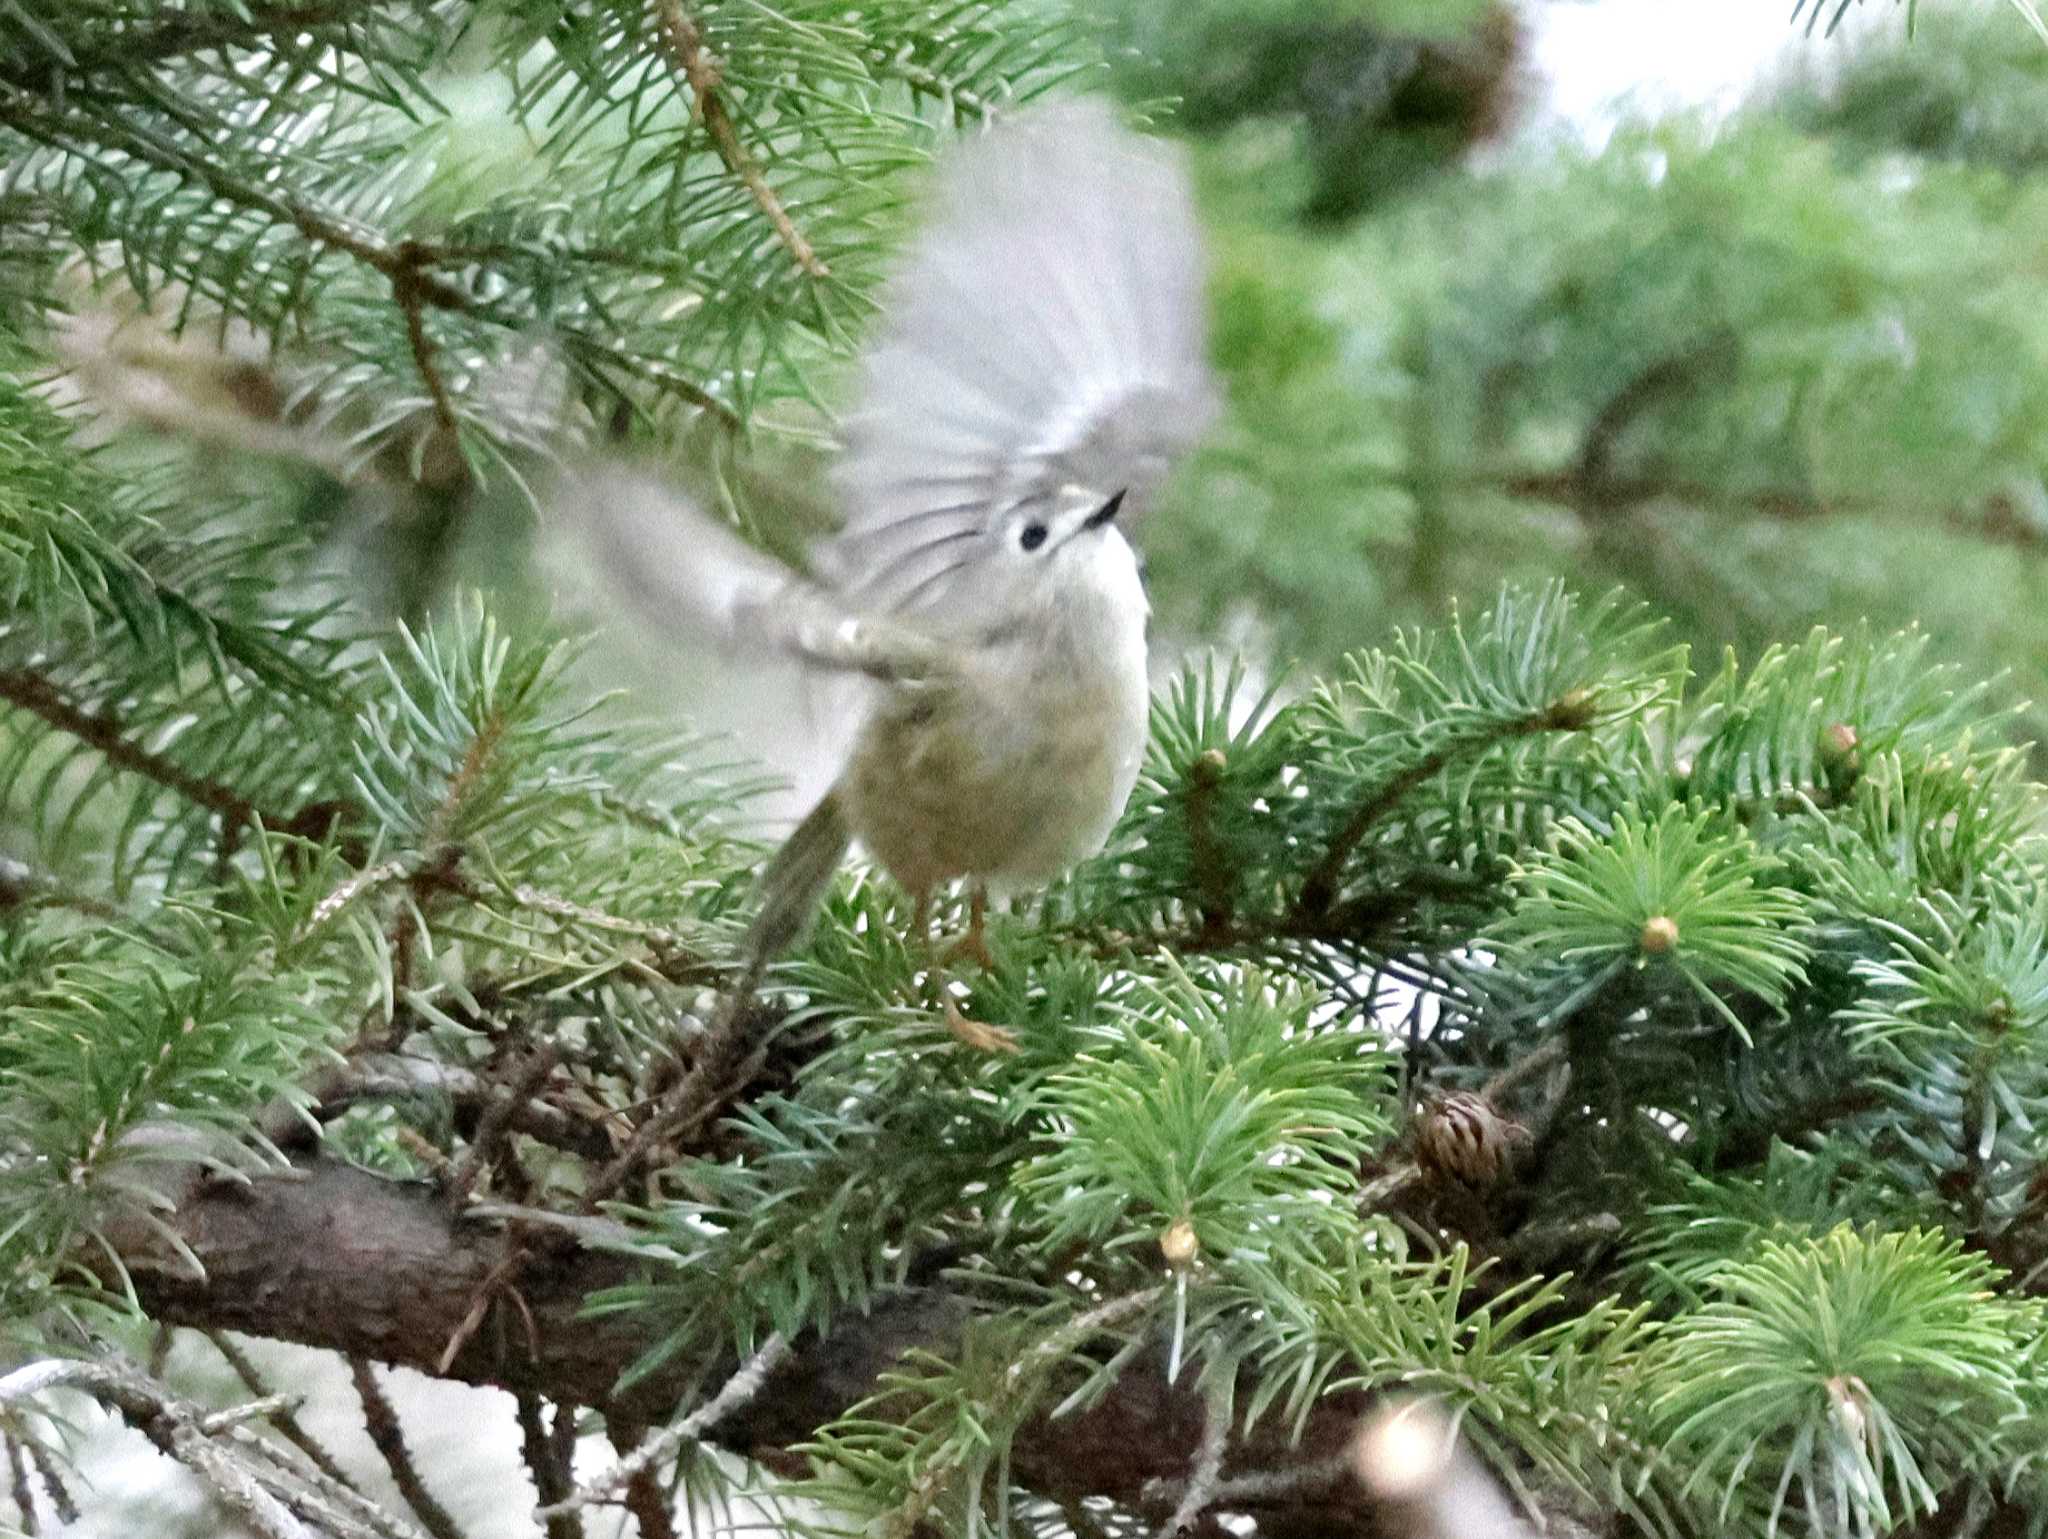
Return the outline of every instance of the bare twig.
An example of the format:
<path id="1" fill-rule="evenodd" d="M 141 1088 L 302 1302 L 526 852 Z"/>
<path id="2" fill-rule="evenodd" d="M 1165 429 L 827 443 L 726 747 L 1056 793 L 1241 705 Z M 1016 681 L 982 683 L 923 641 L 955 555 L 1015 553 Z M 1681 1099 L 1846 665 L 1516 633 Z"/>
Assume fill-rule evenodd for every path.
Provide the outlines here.
<path id="1" fill-rule="evenodd" d="M 0 1378 L 0 1407 L 21 1404 L 54 1389 L 68 1388 L 82 1391 L 114 1409 L 167 1456 L 189 1467 L 202 1478 L 227 1508 L 263 1539 L 310 1539 L 309 1533 L 274 1491 L 248 1463 L 234 1457 L 209 1433 L 234 1432 L 235 1412 L 212 1412 L 176 1397 L 146 1376 L 113 1364 L 81 1360 L 55 1359 L 31 1363 Z M 278 1404 L 271 1400 L 243 1410 L 250 1415 L 273 1414 Z"/>
<path id="2" fill-rule="evenodd" d="M 1497 1106 L 1507 1093 L 1529 1079 L 1545 1073 L 1565 1060 L 1568 1050 L 1565 1038 L 1559 1034 L 1505 1068 L 1489 1080 L 1479 1091 L 1483 1099 Z"/>
<path id="3" fill-rule="evenodd" d="M 0 856 L 0 911 L 31 905 L 65 908 L 96 919 L 117 920 L 127 917 L 119 907 L 87 894 L 72 891 L 50 875 L 11 858 Z"/>
<path id="4" fill-rule="evenodd" d="M 642 1471 L 626 1486 L 625 1505 L 639 1525 L 641 1539 L 677 1539 L 670 1500 L 650 1472 Z"/>
<path id="5" fill-rule="evenodd" d="M 1578 462 L 1573 472 L 1576 488 L 1574 504 L 1583 515 L 1595 516 L 1626 505 L 1626 498 L 1616 498 L 1613 465 L 1619 444 L 1629 427 L 1657 406 L 1686 398 L 1698 391 L 1708 374 L 1725 371 L 1737 360 L 1740 340 L 1730 327 L 1715 328 L 1706 338 L 1651 362 L 1625 382 L 1599 409 L 1583 436 Z"/>
<path id="6" fill-rule="evenodd" d="M 299 934 L 300 939 L 324 925 L 366 892 L 407 877 L 410 871 L 410 862 L 393 859 L 356 873 L 340 883 L 315 904 Z"/>
<path id="7" fill-rule="evenodd" d="M 0 1428 L 0 1443 L 4 1443 L 9 1464 L 11 1494 L 18 1513 L 23 1532 L 32 1538 L 40 1532 L 38 1508 L 30 1481 L 30 1466 L 21 1442 L 10 1429 Z"/>
<path id="8" fill-rule="evenodd" d="M 449 1178 L 444 1195 L 451 1212 L 460 1212 L 488 1160 L 493 1157 L 518 1108 L 530 1104 L 558 1063 L 558 1054 L 552 1045 L 543 1044 L 510 1083 L 505 1094 L 488 1102 L 467 1150 Z"/>
<path id="9" fill-rule="evenodd" d="M 28 1445 L 28 1453 L 61 1524 L 70 1525 L 78 1521 L 80 1512 L 55 1463 L 41 1443 L 31 1441 Z"/>
<path id="10" fill-rule="evenodd" d="M 346 1485 L 351 1484 L 326 1449 L 305 1430 L 289 1405 L 273 1412 L 268 1419 L 278 1432 L 309 1459 L 319 1471 L 333 1481 Z M 273 1395 L 251 1359 L 225 1332 L 208 1330 L 205 1337 L 229 1365 L 251 1393 L 267 1399 Z"/>
<path id="11" fill-rule="evenodd" d="M 426 1539 L 421 1530 L 400 1516 L 386 1511 L 349 1485 L 295 1461 L 287 1461 L 275 1444 L 238 1425 L 227 1430 L 227 1442 L 255 1466 L 260 1476 L 276 1487 L 279 1498 L 299 1517 L 335 1539 Z"/>
<path id="12" fill-rule="evenodd" d="M 1200 1515 L 1216 1498 L 1230 1426 L 1231 1381 L 1225 1373 L 1212 1369 L 1211 1381 L 1205 1388 L 1203 1432 L 1191 1465 L 1189 1477 L 1175 1509 L 1158 1532 L 1157 1539 L 1174 1539 L 1191 1529 Z"/>
<path id="13" fill-rule="evenodd" d="M 745 149 L 718 90 L 718 60 L 703 44 L 702 34 L 682 0 L 659 0 L 657 14 L 671 64 L 691 93 L 695 112 L 700 115 L 725 166 L 745 185 L 802 272 L 813 278 L 830 277 L 830 270 L 797 227 L 756 162 Z"/>
<path id="14" fill-rule="evenodd" d="M 584 1213 L 594 1212 L 617 1191 L 667 1139 L 690 1135 L 716 1114 L 731 1093 L 749 1079 L 749 1062 L 759 1057 L 754 1027 L 758 1006 L 753 996 L 759 969 L 752 969 L 732 991 L 697 1046 L 690 1070 L 667 1091 L 611 1163 L 594 1175 L 586 1187 L 582 1205 Z"/>
<path id="15" fill-rule="evenodd" d="M 450 1336 L 441 1354 L 436 1371 L 445 1374 L 470 1338 L 482 1324 L 491 1303 L 498 1293 L 533 1257 L 523 1242 L 521 1229 L 516 1225 L 506 1236 L 500 1257 L 474 1289 L 469 1308 Z M 529 1350 L 537 1356 L 539 1343 L 530 1314 L 526 1320 Z M 524 1313 L 525 1307 L 515 1289 L 511 1296 Z"/>
<path id="16" fill-rule="evenodd" d="M 172 1328 L 167 1323 L 158 1323 L 151 1335 L 149 1352 L 145 1362 L 145 1369 L 150 1377 L 159 1379 L 163 1376 L 173 1342 Z"/>
<path id="17" fill-rule="evenodd" d="M 400 260 L 391 278 L 393 296 L 404 317 L 409 347 L 416 369 L 427 389 L 437 426 L 446 439 L 450 453 L 458 452 L 459 424 L 451 395 L 436 361 L 437 347 L 426 328 L 424 287 L 427 277 L 425 266 L 430 259 L 427 249 L 407 240 L 396 247 Z"/>
<path id="18" fill-rule="evenodd" d="M 667 982 L 711 983 L 722 970 L 703 957 L 697 944 L 681 933 L 660 925 L 619 915 L 522 883 L 507 888 L 487 886 L 465 873 L 459 871 L 435 876 L 433 885 L 485 908 L 495 907 L 494 899 L 501 894 L 515 905 L 555 919 L 645 939 L 656 958 L 650 963 L 634 960 L 629 965 L 647 968 Z"/>
<path id="19" fill-rule="evenodd" d="M 1244 1504 L 1254 1506 L 1274 1501 L 1330 1492 L 1354 1480 L 1353 1461 L 1349 1451 L 1291 1468 L 1249 1471 L 1218 1483 L 1214 1500 L 1219 1505 Z"/>
<path id="20" fill-rule="evenodd" d="M 904 82 L 913 92 L 942 102 L 957 117 L 962 108 L 984 120 L 994 117 L 996 107 L 988 98 L 968 88 L 954 84 L 936 72 L 919 64 L 902 53 L 889 54 L 878 49 L 869 51 L 869 61 L 878 73 Z"/>
<path id="21" fill-rule="evenodd" d="M 1109 1531 L 1079 1500 L 1066 1499 L 1056 1502 L 1062 1518 L 1076 1539 L 1113 1539 Z"/>
<path id="22" fill-rule="evenodd" d="M 348 1364 L 363 1408 L 365 1425 L 371 1441 L 382 1457 L 400 1494 L 433 1539 L 467 1539 L 460 1527 L 424 1485 L 405 1442 L 402 1427 L 367 1358 L 351 1357 Z"/>
<path id="23" fill-rule="evenodd" d="M 674 1457 L 685 1446 L 697 1443 L 724 1418 L 742 1408 L 757 1395 L 771 1374 L 789 1357 L 790 1343 L 779 1331 L 768 1338 L 708 1401 L 676 1424 L 644 1440 L 614 1468 L 585 1485 L 566 1500 L 542 1509 L 542 1517 L 573 1511 L 613 1497 L 636 1478 Z"/>
<path id="24" fill-rule="evenodd" d="M 324 1123 L 362 1101 L 427 1096 L 442 1096 L 464 1107 L 479 1108 L 478 1117 L 502 1116 L 505 1128 L 592 1160 L 611 1157 L 616 1147 L 602 1124 L 573 1114 L 547 1102 L 516 1097 L 511 1091 L 468 1068 L 419 1057 L 393 1053 L 365 1053 L 312 1083 L 312 1115 Z"/>
<path id="25" fill-rule="evenodd" d="M 521 1452 L 535 1486 L 537 1506 L 545 1524 L 547 1539 L 582 1539 L 584 1532 L 580 1514 L 562 1507 L 572 1493 L 570 1460 L 574 1444 L 573 1408 L 557 1406 L 553 1434 L 543 1422 L 544 1401 L 538 1394 L 524 1390 L 515 1395 L 516 1415 L 521 1434 Z"/>

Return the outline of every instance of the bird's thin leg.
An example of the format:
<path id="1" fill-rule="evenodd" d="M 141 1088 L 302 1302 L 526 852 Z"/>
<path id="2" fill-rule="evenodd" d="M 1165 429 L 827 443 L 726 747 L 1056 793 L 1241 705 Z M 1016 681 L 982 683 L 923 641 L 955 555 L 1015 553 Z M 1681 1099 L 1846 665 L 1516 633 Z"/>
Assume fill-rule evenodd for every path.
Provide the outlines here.
<path id="1" fill-rule="evenodd" d="M 984 971 L 995 970 L 995 959 L 987 943 L 985 929 L 987 902 L 987 884 L 977 881 L 970 885 L 969 911 L 970 915 L 968 930 L 950 945 L 944 953 L 945 960 L 952 961 L 965 957 L 972 958 Z"/>
<path id="2" fill-rule="evenodd" d="M 977 881 L 970 887 L 970 922 L 967 934 L 941 949 L 933 942 L 930 984 L 937 997 L 948 1028 L 963 1044 L 978 1051 L 1015 1053 L 1019 1050 L 1014 1034 L 1001 1026 L 971 1020 L 962 1014 L 948 984 L 946 969 L 949 963 L 962 954 L 972 955 L 985 971 L 993 968 L 994 961 L 985 941 L 986 887 Z M 920 926 L 924 924 L 930 901 L 928 893 L 920 898 Z"/>

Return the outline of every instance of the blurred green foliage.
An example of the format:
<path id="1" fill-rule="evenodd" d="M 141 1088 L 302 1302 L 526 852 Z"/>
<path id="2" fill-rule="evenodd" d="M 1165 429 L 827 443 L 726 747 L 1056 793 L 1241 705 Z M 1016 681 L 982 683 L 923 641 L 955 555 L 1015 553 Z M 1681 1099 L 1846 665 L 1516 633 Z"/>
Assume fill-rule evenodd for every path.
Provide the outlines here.
<path id="1" fill-rule="evenodd" d="M 1129 79 L 1133 93 L 1181 95 L 1213 220 L 1218 360 L 1230 382 L 1231 413 L 1148 533 L 1156 604 L 1171 631 L 1260 636 L 1275 654 L 1320 663 L 1389 624 L 1437 618 L 1450 598 L 1553 572 L 1591 589 L 1619 580 L 1671 615 L 1704 656 L 1795 635 L 1819 619 L 1927 626 L 1941 654 L 1979 678 L 2009 671 L 2008 700 L 2047 694 L 2039 612 L 2048 539 L 2048 384 L 2035 364 L 2048 338 L 2038 294 L 2048 189 L 2037 168 L 2048 139 L 2048 51 L 2004 4 L 1924 6 L 1916 27 L 1864 27 L 1860 40 L 1787 37 L 1787 58 L 1732 118 L 1625 122 L 1597 149 L 1534 131 L 1474 153 L 1449 153 L 1338 228 L 1310 218 L 1320 176 L 1302 82 L 1328 58 L 1244 40 L 1229 58 L 1292 62 L 1292 86 L 1263 77 L 1232 109 L 1195 24 Z M 1254 35 L 1298 40 L 1303 6 L 1231 7 Z M 1349 153 L 1406 157 L 1394 131 Z M 1127 14 L 1157 20 L 1151 0 L 1129 0 Z"/>

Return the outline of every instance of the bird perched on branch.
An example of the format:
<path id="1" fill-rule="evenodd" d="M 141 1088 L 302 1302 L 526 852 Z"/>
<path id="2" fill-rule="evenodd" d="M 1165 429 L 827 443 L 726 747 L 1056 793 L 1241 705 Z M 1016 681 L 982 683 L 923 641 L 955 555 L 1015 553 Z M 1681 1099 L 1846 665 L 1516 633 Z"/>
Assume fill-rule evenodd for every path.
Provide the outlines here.
<path id="1" fill-rule="evenodd" d="M 734 646 L 786 652 L 823 671 L 866 675 L 880 684 L 838 779 L 766 867 L 747 944 L 750 983 L 795 938 L 854 840 L 914 897 L 927 935 L 931 894 L 958 879 L 969 883 L 971 928 L 953 950 L 989 960 L 982 930 L 988 893 L 1041 886 L 1102 847 L 1134 784 L 1147 732 L 1146 599 L 1127 531 L 1214 410 L 1204 344 L 1202 259 L 1185 176 L 1167 148 L 1122 129 L 1102 104 L 1073 102 L 1022 113 L 956 145 L 941 159 L 930 216 L 887 292 L 834 478 L 845 521 L 800 577 L 656 483 L 614 473 L 586 480 L 568 512 L 617 585 L 659 621 L 708 627 Z M 966 1022 L 942 988 L 947 1017 L 961 1036 L 984 1047 L 1007 1046 L 1006 1035 Z"/>

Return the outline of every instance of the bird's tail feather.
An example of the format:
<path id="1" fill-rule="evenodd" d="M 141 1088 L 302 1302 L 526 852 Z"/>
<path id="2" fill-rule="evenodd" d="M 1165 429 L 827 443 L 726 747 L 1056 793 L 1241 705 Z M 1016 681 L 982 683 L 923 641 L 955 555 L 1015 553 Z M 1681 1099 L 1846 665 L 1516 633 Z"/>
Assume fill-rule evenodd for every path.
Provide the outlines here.
<path id="1" fill-rule="evenodd" d="M 836 791 L 827 793 L 795 829 L 768 864 L 757 885 L 758 909 L 745 938 L 744 951 L 750 978 L 758 979 L 772 960 L 797 940 L 852 843 L 852 835 L 842 803 Z"/>

